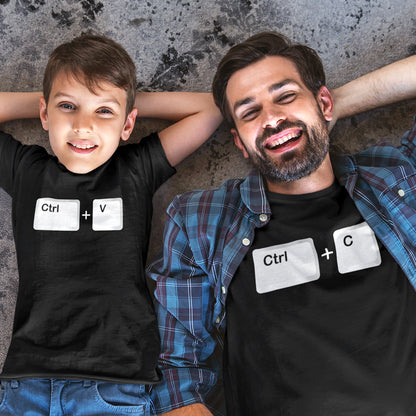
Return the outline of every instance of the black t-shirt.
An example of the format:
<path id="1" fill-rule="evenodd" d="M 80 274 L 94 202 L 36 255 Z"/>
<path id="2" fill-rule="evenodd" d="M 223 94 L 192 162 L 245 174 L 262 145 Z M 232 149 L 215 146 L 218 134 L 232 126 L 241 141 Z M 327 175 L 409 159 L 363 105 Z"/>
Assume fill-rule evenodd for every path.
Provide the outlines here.
<path id="1" fill-rule="evenodd" d="M 335 184 L 328 189 L 308 195 L 296 196 L 268 194 L 272 212 L 271 220 L 268 225 L 256 231 L 253 246 L 240 266 L 230 286 L 227 302 L 227 326 L 224 362 L 227 415 L 342 416 L 384 416 L 391 415 L 412 416 L 416 415 L 416 326 L 413 321 L 416 314 L 416 296 L 404 274 L 364 221 L 344 188 Z"/>
<path id="2" fill-rule="evenodd" d="M 138 143 L 120 147 L 109 161 L 88 174 L 73 174 L 39 146 L 24 146 L 7 135 L 0 133 L 0 184 L 13 198 L 13 224 L 19 271 L 19 287 L 12 339 L 1 378 L 41 377 L 56 378 L 86 378 L 137 383 L 157 382 L 160 378 L 156 365 L 160 344 L 156 320 L 144 273 L 152 213 L 152 197 L 157 188 L 175 172 L 169 164 L 156 134 Z"/>

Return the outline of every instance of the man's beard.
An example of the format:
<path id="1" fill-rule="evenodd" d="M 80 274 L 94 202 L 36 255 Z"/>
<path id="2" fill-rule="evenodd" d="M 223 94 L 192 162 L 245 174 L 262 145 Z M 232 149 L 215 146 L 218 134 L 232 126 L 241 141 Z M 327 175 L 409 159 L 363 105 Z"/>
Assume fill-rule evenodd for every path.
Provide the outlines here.
<path id="1" fill-rule="evenodd" d="M 256 139 L 256 146 L 257 152 L 250 151 L 246 148 L 248 154 L 253 165 L 258 169 L 265 179 L 273 183 L 286 182 L 292 182 L 308 176 L 316 170 L 321 165 L 329 150 L 329 144 L 328 129 L 324 118 L 321 112 L 319 112 L 319 122 L 312 126 L 308 127 L 301 121 L 290 122 L 286 121 L 282 122 L 277 128 L 269 128 L 264 130 L 263 134 Z M 263 144 L 266 139 L 289 128 L 301 128 L 304 136 L 304 146 L 300 149 L 289 150 L 281 154 L 278 161 L 272 159 L 268 154 Z"/>

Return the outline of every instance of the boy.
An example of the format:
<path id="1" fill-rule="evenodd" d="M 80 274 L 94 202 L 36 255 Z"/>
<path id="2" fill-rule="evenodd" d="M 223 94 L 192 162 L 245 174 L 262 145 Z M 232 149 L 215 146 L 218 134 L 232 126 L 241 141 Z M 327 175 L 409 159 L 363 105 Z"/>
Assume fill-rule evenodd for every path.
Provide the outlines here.
<path id="1" fill-rule="evenodd" d="M 145 386 L 161 380 L 156 366 L 160 341 L 151 299 L 145 281 L 144 271 L 152 212 L 152 196 L 158 187 L 175 172 L 174 166 L 206 140 L 221 122 L 221 117 L 209 94 L 175 93 L 135 93 L 136 82 L 134 62 L 120 45 L 105 37 L 85 35 L 60 46 L 50 56 L 44 75 L 43 95 L 40 99 L 40 116 L 43 128 L 47 130 L 54 157 L 38 146 L 24 146 L 8 135 L 0 132 L 0 184 L 13 198 L 13 223 L 20 279 L 11 345 L 1 374 L 0 411 L 1 415 L 47 414 L 94 415 L 126 414 L 149 415 L 152 408 Z M 0 121 L 37 116 L 36 104 L 40 95 L 36 93 L 3 93 L 0 97 Z M 164 118 L 177 121 L 174 125 L 135 144 L 118 147 L 119 140 L 127 141 L 133 129 L 137 113 L 135 99 L 140 105 L 139 116 Z M 198 138 L 192 137 L 198 128 Z"/>

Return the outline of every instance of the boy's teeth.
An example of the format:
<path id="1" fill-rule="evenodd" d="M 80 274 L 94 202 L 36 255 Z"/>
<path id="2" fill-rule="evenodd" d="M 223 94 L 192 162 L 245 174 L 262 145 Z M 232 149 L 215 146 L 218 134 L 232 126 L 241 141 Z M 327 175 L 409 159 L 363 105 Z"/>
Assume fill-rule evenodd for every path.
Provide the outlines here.
<path id="1" fill-rule="evenodd" d="M 83 145 L 71 144 L 75 147 L 81 149 L 89 149 L 95 147 L 95 145 Z"/>

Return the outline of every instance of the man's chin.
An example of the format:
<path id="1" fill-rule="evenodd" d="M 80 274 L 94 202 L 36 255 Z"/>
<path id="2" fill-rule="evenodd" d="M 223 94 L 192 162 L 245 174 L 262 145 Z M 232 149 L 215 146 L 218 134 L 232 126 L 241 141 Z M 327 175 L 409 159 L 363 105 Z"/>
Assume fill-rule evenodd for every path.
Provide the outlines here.
<path id="1" fill-rule="evenodd" d="M 289 183 L 308 177 L 318 169 L 324 160 L 307 160 L 302 163 L 296 162 L 283 162 L 278 165 L 273 163 L 273 164 L 267 162 L 263 163 L 254 163 L 255 167 L 259 170 L 264 178 L 273 183 Z"/>
<path id="2" fill-rule="evenodd" d="M 279 173 L 271 172 L 261 172 L 262 176 L 268 181 L 272 183 L 278 184 L 283 183 L 290 183 L 304 178 L 308 176 L 312 173 L 314 172 L 310 171 L 306 171 L 304 172 L 287 173 L 277 172 Z"/>

